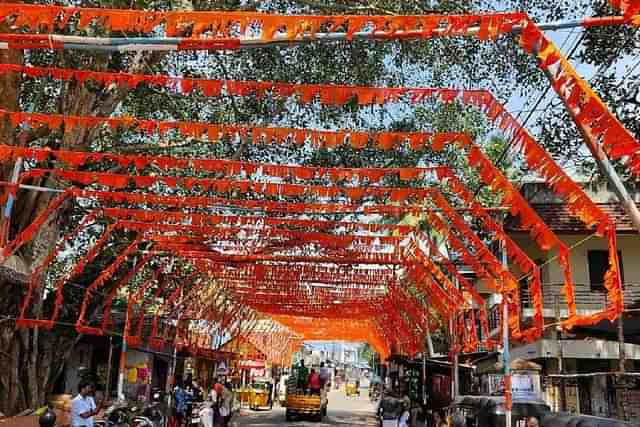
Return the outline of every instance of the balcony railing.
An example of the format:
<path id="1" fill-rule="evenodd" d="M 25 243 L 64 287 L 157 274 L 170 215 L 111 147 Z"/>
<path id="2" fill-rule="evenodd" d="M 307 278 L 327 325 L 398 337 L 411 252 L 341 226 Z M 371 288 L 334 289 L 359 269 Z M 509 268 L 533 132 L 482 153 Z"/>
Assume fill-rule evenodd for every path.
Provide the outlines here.
<path id="1" fill-rule="evenodd" d="M 605 309 L 608 302 L 608 296 L 606 292 L 590 290 L 590 285 L 580 284 L 575 284 L 575 295 L 576 307 L 579 314 L 587 314 Z M 567 307 L 564 295 L 561 291 L 563 286 L 562 284 L 543 284 L 543 295 L 544 313 L 545 317 L 554 317 L 557 309 L 559 315 L 564 319 L 567 315 Z M 624 304 L 626 308 L 640 308 L 640 284 L 634 284 L 628 283 L 624 285 Z M 490 335 L 495 337 L 499 332 L 502 307 L 499 304 L 488 308 L 488 320 Z M 521 288 L 521 298 L 522 314 L 526 317 L 531 315 L 533 306 L 530 296 L 527 288 Z"/>
<path id="2" fill-rule="evenodd" d="M 608 295 L 606 291 L 591 291 L 589 284 L 575 284 L 575 295 L 576 309 L 581 310 L 600 311 L 606 307 L 608 302 Z M 558 305 L 557 309 L 562 311 L 567 309 L 566 302 L 562 289 L 563 284 L 543 284 L 543 302 L 545 310 L 556 310 L 556 300 Z M 640 308 L 640 284 L 634 284 L 628 283 L 624 285 L 624 304 L 626 308 L 636 307 Z M 532 308 L 532 302 L 527 288 L 521 288 L 521 297 L 522 307 L 527 309 Z"/>

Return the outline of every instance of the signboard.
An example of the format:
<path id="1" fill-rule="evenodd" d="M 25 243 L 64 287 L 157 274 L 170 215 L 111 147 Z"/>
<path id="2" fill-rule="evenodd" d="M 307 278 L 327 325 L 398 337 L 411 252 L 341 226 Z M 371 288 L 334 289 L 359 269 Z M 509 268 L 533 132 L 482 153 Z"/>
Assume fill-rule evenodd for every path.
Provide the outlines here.
<path id="1" fill-rule="evenodd" d="M 535 398 L 539 397 L 535 386 L 533 377 L 530 375 L 516 374 L 512 374 L 512 393 L 514 397 L 535 399 Z"/>
<path id="2" fill-rule="evenodd" d="M 521 374 L 512 374 L 512 393 L 514 398 L 529 399 L 536 399 L 541 397 L 541 393 L 539 383 L 539 375 Z M 483 394 L 489 395 L 504 394 L 504 389 L 503 374 L 489 374 L 482 377 L 481 387 Z"/>
<path id="3" fill-rule="evenodd" d="M 566 412 L 575 414 L 579 414 L 580 412 L 578 388 L 577 386 L 565 386 L 566 406 Z"/>
<path id="4" fill-rule="evenodd" d="M 239 367 L 242 369 L 264 369 L 265 367 L 265 362 L 261 360 L 240 360 L 239 363 Z"/>

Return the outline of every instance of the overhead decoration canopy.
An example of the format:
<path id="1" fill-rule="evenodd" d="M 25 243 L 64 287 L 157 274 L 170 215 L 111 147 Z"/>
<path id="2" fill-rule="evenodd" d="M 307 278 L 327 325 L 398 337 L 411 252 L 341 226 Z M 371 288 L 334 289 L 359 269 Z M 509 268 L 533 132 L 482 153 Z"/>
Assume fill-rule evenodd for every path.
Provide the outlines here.
<path id="1" fill-rule="evenodd" d="M 73 151 L 74 146 L 57 149 L 0 145 L 0 162 L 30 163 L 12 182 L 4 182 L 6 209 L 27 190 L 39 190 L 42 177 L 57 182 L 59 193 L 31 224 L 2 223 L 3 257 L 7 260 L 71 205 L 83 214 L 33 273 L 17 326 L 49 328 L 70 321 L 80 334 L 111 334 L 113 301 L 126 300 L 125 339 L 132 345 L 171 346 L 196 352 L 216 346 L 203 337 L 243 336 L 262 349 L 271 360 L 286 364 L 303 340 L 344 340 L 369 342 L 383 357 L 395 351 L 412 355 L 423 350 L 425 334 L 449 322 L 460 352 L 497 346 L 489 334 L 486 303 L 475 286 L 459 272 L 460 260 L 502 297 L 508 311 L 508 331 L 513 340 L 530 341 L 542 336 L 545 328 L 540 270 L 534 261 L 505 233 L 494 208 L 483 206 L 465 182 L 466 176 L 449 166 L 369 169 L 291 166 L 223 160 Z M 514 137 L 514 145 L 531 171 L 538 173 L 584 225 L 608 241 L 609 268 L 605 278 L 608 306 L 590 317 L 577 313 L 569 247 L 555 234 L 469 135 L 456 133 L 334 131 L 193 122 L 172 122 L 124 117 L 71 116 L 32 112 L 0 111 L 0 115 L 10 126 L 70 131 L 77 129 L 134 130 L 144 135 L 176 134 L 222 145 L 230 139 L 330 149 L 348 143 L 352 148 L 461 150 L 486 187 L 501 196 L 500 207 L 517 217 L 541 250 L 557 256 L 564 274 L 563 291 L 568 309 L 565 328 L 615 319 L 624 310 L 614 223 L 488 91 L 439 88 L 381 88 L 182 78 L 1 64 L 0 72 L 133 88 L 141 84 L 164 86 L 186 96 L 193 94 L 295 98 L 300 102 L 339 106 L 355 98 L 359 105 L 386 104 L 403 99 L 415 103 L 433 99 L 478 107 L 497 127 Z M 79 29 L 96 24 L 115 31 L 149 33 L 163 24 L 166 43 L 180 49 L 228 49 L 311 39 L 352 39 L 365 33 L 378 39 L 472 36 L 485 40 L 518 31 L 521 47 L 536 57 L 578 125 L 589 129 L 588 147 L 604 151 L 612 160 L 624 159 L 632 172 L 640 174 L 640 146 L 526 13 L 502 13 L 479 15 L 381 16 L 285 16 L 251 13 L 135 11 L 0 3 L 0 20 L 9 20 L 14 29 L 52 32 L 65 29 L 75 19 Z M 89 48 L 86 38 L 51 34 L 0 33 L 0 47 L 7 49 Z M 68 288 L 99 258 L 108 264 L 83 291 L 80 300 L 68 298 Z M 30 315 L 33 296 L 42 291 L 45 276 L 57 300 L 47 317 Z M 56 269 L 67 246 L 81 239 L 89 228 L 101 237 L 78 248 L 79 254 L 69 270 Z M 534 322 L 525 325 L 519 315 L 521 295 L 525 288 L 533 300 Z M 625 15 L 607 24 L 640 24 L 632 2 L 617 1 Z M 398 218 L 414 214 L 426 228 L 399 224 Z M 138 36 L 127 41 L 150 49 L 156 39 Z M 88 318 L 89 307 L 103 306 L 101 319 Z M 499 259 L 488 243 L 501 244 L 506 260 Z M 92 44 L 117 45 L 117 39 L 91 39 Z M 95 168 L 107 164 L 118 164 L 117 172 Z M 151 330 L 145 333 L 145 316 L 151 316 Z"/>

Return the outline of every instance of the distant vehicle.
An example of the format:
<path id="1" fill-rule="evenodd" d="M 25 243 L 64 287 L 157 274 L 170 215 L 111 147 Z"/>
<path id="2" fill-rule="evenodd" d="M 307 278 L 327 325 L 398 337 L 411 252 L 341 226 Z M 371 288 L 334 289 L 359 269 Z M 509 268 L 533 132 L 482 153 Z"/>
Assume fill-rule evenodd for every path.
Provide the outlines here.
<path id="1" fill-rule="evenodd" d="M 530 417 L 535 417 L 539 420 L 550 413 L 550 408 L 543 400 L 526 400 L 514 399 L 512 409 L 512 426 L 506 426 L 504 402 L 504 397 L 500 396 L 461 396 L 453 402 L 450 408 L 450 412 L 460 414 L 466 419 L 468 427 L 520 427 L 526 425 L 526 420 Z"/>
<path id="2" fill-rule="evenodd" d="M 349 397 L 356 396 L 360 396 L 360 391 L 359 384 L 358 382 L 354 380 L 350 380 L 346 385 L 346 396 Z"/>
<path id="3" fill-rule="evenodd" d="M 328 400 L 327 397 L 327 386 L 322 388 L 319 395 L 315 395 L 307 394 L 304 390 L 297 387 L 296 377 L 292 376 L 287 381 L 285 405 L 286 409 L 286 421 L 292 421 L 295 417 L 307 416 L 311 416 L 315 421 L 320 422 L 327 413 Z"/>
<path id="4" fill-rule="evenodd" d="M 605 418 L 583 415 L 577 415 L 561 413 L 557 414 L 555 413 L 545 416 L 542 420 L 541 427 L 633 427 L 633 424 L 617 420 Z"/>
<path id="5" fill-rule="evenodd" d="M 258 410 L 263 408 L 267 408 L 272 409 L 273 405 L 273 402 L 271 398 L 272 389 L 272 385 L 270 380 L 264 379 L 260 379 L 255 381 L 251 386 L 249 398 L 249 403 L 250 409 L 254 410 Z"/>
<path id="6" fill-rule="evenodd" d="M 306 416 L 311 416 L 315 421 L 320 422 L 326 416 L 328 403 L 327 401 L 326 390 L 323 389 L 320 396 L 300 393 L 288 393 L 286 400 L 286 421 L 292 421 L 295 417 Z"/>

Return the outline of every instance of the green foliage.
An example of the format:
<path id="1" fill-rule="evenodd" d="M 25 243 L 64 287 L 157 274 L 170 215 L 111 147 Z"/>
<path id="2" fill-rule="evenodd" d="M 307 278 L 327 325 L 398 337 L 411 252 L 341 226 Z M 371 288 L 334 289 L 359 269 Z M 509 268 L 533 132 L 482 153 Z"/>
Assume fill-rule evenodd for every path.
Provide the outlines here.
<path id="1" fill-rule="evenodd" d="M 504 101 L 514 94 L 528 96 L 548 84 L 530 56 L 523 53 L 514 37 L 508 36 L 493 42 L 481 42 L 472 38 L 448 38 L 412 41 L 313 43 L 298 46 L 243 50 L 229 54 L 200 52 L 144 55 L 120 54 L 112 55 L 62 51 L 35 51 L 28 54 L 29 64 L 95 70 L 129 71 L 225 79 L 265 80 L 301 83 L 327 83 L 366 86 L 413 86 L 487 88 Z M 20 90 L 20 105 L 23 110 L 68 114 L 127 115 L 143 118 L 268 126 L 308 127 L 322 129 L 346 129 L 469 133 L 512 179 L 522 176 L 521 163 L 509 150 L 509 140 L 497 133 L 481 112 L 455 103 L 427 102 L 416 106 L 404 99 L 388 107 L 361 107 L 353 100 L 342 107 L 323 106 L 319 102 L 307 104 L 265 96 L 207 98 L 199 94 L 183 95 L 171 90 L 143 85 L 120 94 L 114 87 L 104 87 L 90 82 L 82 86 L 75 82 L 63 83 L 47 79 L 24 78 Z M 248 161 L 342 167 L 398 167 L 448 165 L 453 167 L 486 205 L 500 202 L 480 181 L 459 149 L 450 146 L 438 154 L 429 149 L 411 150 L 408 146 L 386 152 L 370 145 L 361 151 L 348 146 L 320 150 L 307 146 L 248 144 L 236 141 L 214 144 L 174 134 L 149 137 L 135 132 L 102 130 L 77 141 L 82 149 L 128 153 L 163 154 L 187 157 L 235 158 Z M 283 13 L 374 14 L 467 13 L 497 9 L 496 2 L 487 0 L 407 1 L 366 1 L 351 0 L 320 2 L 309 0 L 274 0 L 266 2 L 225 0 L 184 2 L 150 1 L 95 3 L 101 7 L 133 7 L 154 9 L 191 8 L 198 10 L 254 10 Z M 637 52 L 638 34 L 627 28 L 605 28 L 588 30 L 578 59 L 605 70 L 593 81 L 595 86 L 633 133 L 640 134 L 638 113 L 640 81 L 635 68 L 623 77 L 607 71 L 622 54 L 632 55 Z M 553 155 L 569 167 L 587 171 L 593 169 L 572 124 L 561 109 L 555 107 L 541 118 L 542 140 Z M 498 6 L 506 10 L 527 10 L 537 20 L 557 20 L 611 12 L 602 0 L 551 2 L 540 0 L 508 0 Z M 76 279 L 82 286 L 88 284 L 110 263 L 126 241 L 117 235 L 97 262 Z M 50 283 L 85 252 L 87 243 L 99 237 L 98 229 L 89 229 L 78 241 L 72 257 L 61 259 L 50 273 Z M 33 142 L 40 146 L 59 147 L 69 135 L 50 134 Z M 105 164 L 89 169 L 125 172 L 117 165 Z M 185 190 L 156 187 L 155 192 L 181 194 Z M 87 209 L 78 206 L 73 221 L 77 221 Z M 386 185 L 406 185 L 395 178 L 388 178 Z M 99 35 L 105 32 L 98 27 L 88 30 L 89 34 Z M 430 183 L 412 182 L 413 187 Z"/>

